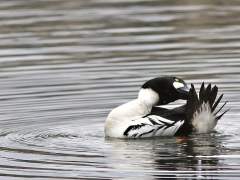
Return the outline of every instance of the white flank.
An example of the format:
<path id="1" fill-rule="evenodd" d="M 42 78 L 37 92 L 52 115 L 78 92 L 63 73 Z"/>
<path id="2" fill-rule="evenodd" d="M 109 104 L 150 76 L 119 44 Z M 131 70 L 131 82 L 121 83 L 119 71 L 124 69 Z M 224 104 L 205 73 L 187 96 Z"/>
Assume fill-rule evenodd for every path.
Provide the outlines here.
<path id="1" fill-rule="evenodd" d="M 200 107 L 198 111 L 195 112 L 193 116 L 192 123 L 194 127 L 195 132 L 198 133 L 207 133 L 213 130 L 217 123 L 217 118 L 212 114 L 211 109 L 211 108 L 208 102 L 207 103 L 203 103 Z"/>

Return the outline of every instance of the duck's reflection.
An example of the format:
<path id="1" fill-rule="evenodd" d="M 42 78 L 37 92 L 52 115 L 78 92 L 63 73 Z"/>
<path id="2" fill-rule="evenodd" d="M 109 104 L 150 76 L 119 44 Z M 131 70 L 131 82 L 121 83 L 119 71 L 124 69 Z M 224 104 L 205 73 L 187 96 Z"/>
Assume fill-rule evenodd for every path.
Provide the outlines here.
<path id="1" fill-rule="evenodd" d="M 110 139 L 106 140 L 112 145 L 113 145 L 114 149 L 111 153 L 112 157 L 118 160 L 119 166 L 123 166 L 131 169 L 132 168 L 137 169 L 140 171 L 151 170 L 158 173 L 156 175 L 154 172 L 154 177 L 176 177 L 191 176 L 211 176 L 211 173 L 206 174 L 207 171 L 218 171 L 223 164 L 223 159 L 215 156 L 221 154 L 224 148 L 221 145 L 221 141 L 217 137 L 207 134 L 203 135 L 195 135 L 190 137 L 185 141 L 181 143 L 177 143 L 177 138 L 173 137 L 146 139 L 127 140 L 123 139 Z M 212 176 L 218 175 L 216 173 Z"/>

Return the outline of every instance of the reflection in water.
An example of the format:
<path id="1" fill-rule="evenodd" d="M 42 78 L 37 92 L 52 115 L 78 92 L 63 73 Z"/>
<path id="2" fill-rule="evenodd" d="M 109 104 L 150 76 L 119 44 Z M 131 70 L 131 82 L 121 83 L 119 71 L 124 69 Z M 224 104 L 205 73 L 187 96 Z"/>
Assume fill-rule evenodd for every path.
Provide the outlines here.
<path id="1" fill-rule="evenodd" d="M 239 129 L 240 55 L 239 51 L 240 29 L 240 3 L 233 0 L 226 1 L 212 0 L 195 2 L 186 0 L 176 1 L 147 1 L 137 0 L 127 1 L 91 0 L 73 1 L 57 0 L 53 1 L 3 0 L 0 3 L 0 107 L 0 179 L 23 179 L 28 178 L 35 179 L 77 179 L 81 178 L 106 179 L 152 179 L 164 177 L 182 179 L 186 177 L 193 178 L 233 179 L 240 176 L 240 160 L 239 152 L 240 146 Z M 138 140 L 104 139 L 103 128 L 105 119 L 110 110 L 117 106 L 135 98 L 140 86 L 146 81 L 157 76 L 178 76 L 184 79 L 188 84 L 193 83 L 198 89 L 202 82 L 215 84 L 219 86 L 220 93 L 224 93 L 224 100 L 229 100 L 228 105 L 231 109 L 218 124 L 215 131 L 210 135 L 201 135 L 191 136 L 189 140 L 180 144 L 176 143 L 177 139 L 172 137 Z M 171 107 L 182 104 L 175 102 Z"/>
<path id="2" fill-rule="evenodd" d="M 217 138 L 211 135 L 194 135 L 187 140 L 181 143 L 182 144 L 177 143 L 177 138 L 167 137 L 139 139 L 105 139 L 111 146 L 112 151 L 110 153 L 108 158 L 115 159 L 114 167 L 116 168 L 123 167 L 127 169 L 136 169 L 139 171 L 154 168 L 157 174 L 151 174 L 155 177 L 167 178 L 168 177 L 183 178 L 187 176 L 195 177 L 196 178 L 200 176 L 203 178 L 210 177 L 214 177 L 219 176 L 218 172 L 224 164 L 224 158 L 218 157 L 218 155 L 226 152 L 226 148 L 221 145 L 221 141 Z M 133 176 L 137 175 L 133 171 Z"/>
<path id="3" fill-rule="evenodd" d="M 188 141 L 181 143 L 181 147 L 177 153 L 178 154 L 172 153 L 173 157 L 171 162 L 168 161 L 164 163 L 164 161 L 162 157 L 162 152 L 157 153 L 161 156 L 157 160 L 161 168 L 161 169 L 165 167 L 170 165 L 171 166 L 165 169 L 167 170 L 170 168 L 177 171 L 180 170 L 200 170 L 199 167 L 203 171 L 216 169 L 217 170 L 221 164 L 219 164 L 219 159 L 212 156 L 217 155 L 219 155 L 220 151 L 222 154 L 222 151 L 218 144 L 220 144 L 214 137 L 206 135 L 201 135 L 200 137 L 198 136 L 192 137 L 187 140 Z M 208 159 L 203 157 L 211 155 L 212 157 L 212 158 Z M 204 156 L 201 158 L 199 158 L 195 156 Z M 168 152 L 166 154 L 170 152 L 168 150 Z"/>

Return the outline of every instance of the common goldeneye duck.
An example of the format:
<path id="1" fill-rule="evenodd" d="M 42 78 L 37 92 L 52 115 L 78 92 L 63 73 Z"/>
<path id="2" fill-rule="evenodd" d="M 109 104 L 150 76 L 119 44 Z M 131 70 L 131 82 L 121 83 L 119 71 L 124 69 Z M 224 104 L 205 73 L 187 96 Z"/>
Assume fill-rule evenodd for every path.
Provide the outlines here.
<path id="1" fill-rule="evenodd" d="M 109 114 L 105 122 L 104 132 L 106 137 L 125 138 L 135 138 L 159 136 L 186 136 L 192 133 L 206 133 L 211 131 L 216 126 L 217 122 L 228 110 L 219 116 L 216 115 L 223 107 L 226 103 L 215 113 L 213 113 L 220 101 L 223 95 L 220 96 L 216 102 L 215 102 L 218 91 L 218 89 L 215 85 L 212 89 L 210 84 L 205 89 L 204 83 L 202 84 L 198 98 L 194 87 L 192 84 L 190 91 L 189 91 L 186 83 L 181 79 L 176 77 L 159 77 L 147 81 L 141 88 L 139 92 L 138 98 L 122 105 L 112 110 Z M 185 105 L 172 109 L 168 109 L 155 106 L 164 105 L 180 99 L 187 100 Z"/>
<path id="2" fill-rule="evenodd" d="M 119 137 L 121 138 L 130 136 L 127 134 L 129 127 L 135 127 L 131 130 L 136 129 L 140 130 L 145 128 L 140 128 L 139 124 L 142 124 L 142 127 L 147 127 L 147 123 L 150 123 L 151 126 L 151 122 L 142 118 L 151 113 L 153 107 L 157 105 L 163 105 L 175 101 L 179 99 L 188 99 L 189 95 L 189 90 L 186 84 L 182 79 L 175 77 L 161 77 L 159 78 L 155 78 L 150 80 L 143 84 L 139 92 L 138 98 L 134 100 L 120 106 L 112 110 L 106 119 L 104 131 L 105 131 L 105 136 L 114 137 Z"/>

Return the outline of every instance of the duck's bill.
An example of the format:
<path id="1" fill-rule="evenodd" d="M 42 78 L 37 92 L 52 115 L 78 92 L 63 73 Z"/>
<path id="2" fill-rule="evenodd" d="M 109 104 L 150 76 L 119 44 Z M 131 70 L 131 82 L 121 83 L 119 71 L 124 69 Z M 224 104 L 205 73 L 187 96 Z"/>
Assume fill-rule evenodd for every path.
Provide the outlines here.
<path id="1" fill-rule="evenodd" d="M 188 100 L 188 99 L 190 95 L 189 88 L 185 86 L 181 88 L 178 88 L 177 90 L 179 94 L 179 99 Z"/>

